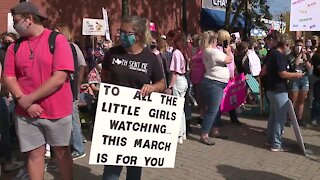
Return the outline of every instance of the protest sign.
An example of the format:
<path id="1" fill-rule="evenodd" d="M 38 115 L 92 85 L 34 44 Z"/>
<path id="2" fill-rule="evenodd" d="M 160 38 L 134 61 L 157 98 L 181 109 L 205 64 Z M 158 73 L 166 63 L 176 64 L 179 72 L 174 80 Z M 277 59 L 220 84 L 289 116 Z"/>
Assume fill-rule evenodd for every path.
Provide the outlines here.
<path id="1" fill-rule="evenodd" d="M 316 0 L 291 0 L 291 4 L 290 23 L 290 31 L 320 31 L 320 21 L 316 18 L 320 16 L 320 10 L 319 12 L 320 6 L 320 2 Z"/>
<path id="2" fill-rule="evenodd" d="M 230 80 L 229 81 L 225 89 L 224 90 L 224 94 L 222 99 L 220 108 L 221 112 L 227 112 L 236 108 L 240 106 L 244 102 L 246 94 L 246 90 L 245 77 L 243 73 L 242 74 L 235 76 L 234 79 Z"/>
<path id="3" fill-rule="evenodd" d="M 7 24 L 7 32 L 12 32 L 10 33 L 18 34 L 14 28 L 13 25 L 14 24 L 13 21 L 13 17 L 11 13 L 8 13 Z"/>
<path id="4" fill-rule="evenodd" d="M 104 36 L 106 31 L 106 27 L 105 22 L 103 19 L 97 19 L 83 18 L 82 35 L 99 35 Z"/>
<path id="5" fill-rule="evenodd" d="M 107 40 L 111 40 L 110 36 L 110 32 L 108 20 L 108 14 L 106 9 L 104 8 L 102 8 L 103 17 L 105 24 L 105 39 Z"/>
<path id="6" fill-rule="evenodd" d="M 177 144 L 178 134 L 180 127 L 184 104 L 184 98 L 155 93 L 155 92 L 146 97 L 140 96 L 140 90 L 102 83 L 100 89 L 92 142 L 89 164 L 132 166 L 162 168 L 173 168 L 175 163 L 175 159 Z"/>

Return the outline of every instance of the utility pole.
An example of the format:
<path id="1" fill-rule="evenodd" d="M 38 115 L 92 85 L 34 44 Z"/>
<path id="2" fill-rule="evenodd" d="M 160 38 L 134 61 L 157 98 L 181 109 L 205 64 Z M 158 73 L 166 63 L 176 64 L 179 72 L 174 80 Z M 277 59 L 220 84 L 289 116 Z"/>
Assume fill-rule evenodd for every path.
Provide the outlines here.
<path id="1" fill-rule="evenodd" d="M 249 27 L 248 23 L 249 17 L 248 18 L 249 14 L 248 10 L 249 2 L 250 1 L 246 0 L 247 1 L 245 5 L 245 22 L 244 35 L 244 39 L 247 39 L 248 37 L 248 33 Z"/>
<path id="2" fill-rule="evenodd" d="M 122 0 L 122 17 L 124 17 L 128 15 L 129 15 L 129 0 Z"/>
<path id="3" fill-rule="evenodd" d="M 182 27 L 183 31 L 187 34 L 187 0 L 182 0 Z"/>

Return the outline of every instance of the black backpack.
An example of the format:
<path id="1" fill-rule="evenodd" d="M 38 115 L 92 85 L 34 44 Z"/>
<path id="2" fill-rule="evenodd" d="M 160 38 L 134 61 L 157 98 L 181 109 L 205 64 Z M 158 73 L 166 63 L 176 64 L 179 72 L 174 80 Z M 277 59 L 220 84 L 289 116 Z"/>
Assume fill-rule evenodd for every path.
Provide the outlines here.
<path id="1" fill-rule="evenodd" d="M 70 42 L 70 47 L 72 51 L 74 62 L 74 73 L 71 73 L 70 76 L 70 83 L 73 96 L 73 99 L 76 100 L 78 99 L 79 87 L 78 81 L 79 75 L 78 57 L 77 54 L 76 50 L 73 44 L 71 43 Z M 52 31 L 49 36 L 48 42 L 49 44 L 49 49 L 51 54 L 54 54 L 56 37 L 60 33 L 53 31 Z M 14 46 L 14 53 L 16 54 L 21 43 L 22 41 L 23 43 L 24 39 L 22 36 L 21 38 L 17 39 Z"/>

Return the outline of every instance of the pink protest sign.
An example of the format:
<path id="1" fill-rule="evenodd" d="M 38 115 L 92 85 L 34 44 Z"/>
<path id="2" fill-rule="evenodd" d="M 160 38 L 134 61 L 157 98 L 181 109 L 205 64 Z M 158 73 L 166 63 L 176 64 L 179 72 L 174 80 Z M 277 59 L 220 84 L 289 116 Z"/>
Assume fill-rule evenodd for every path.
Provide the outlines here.
<path id="1" fill-rule="evenodd" d="M 229 81 L 225 89 L 224 90 L 224 95 L 221 102 L 221 106 L 220 108 L 221 112 L 227 112 L 234 109 L 238 107 L 243 103 L 244 103 L 246 94 L 246 88 L 245 77 L 243 73 L 242 74 L 235 76 L 235 78 Z"/>

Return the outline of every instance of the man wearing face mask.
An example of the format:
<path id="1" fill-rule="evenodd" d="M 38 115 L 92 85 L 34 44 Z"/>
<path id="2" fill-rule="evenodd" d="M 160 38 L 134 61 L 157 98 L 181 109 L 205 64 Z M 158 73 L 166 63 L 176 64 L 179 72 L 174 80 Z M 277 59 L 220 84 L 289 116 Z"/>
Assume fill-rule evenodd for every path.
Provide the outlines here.
<path id="1" fill-rule="evenodd" d="M 23 2 L 11 9 L 15 30 L 20 34 L 21 38 L 8 47 L 5 60 L 4 77 L 4 83 L 14 98 L 17 104 L 15 111 L 16 115 L 16 121 L 15 123 L 21 151 L 27 153 L 27 168 L 30 179 L 44 179 L 45 162 L 44 158 L 45 150 L 45 143 L 49 144 L 53 148 L 62 179 L 69 180 L 73 178 L 73 165 L 70 150 L 70 146 L 72 130 L 72 109 L 73 101 L 70 83 L 68 78 L 74 70 L 74 64 L 71 49 L 66 39 L 63 35 L 59 34 L 55 37 L 55 45 L 53 53 L 49 47 L 49 37 L 52 31 L 43 27 L 42 22 L 48 18 L 41 14 L 36 6 L 29 2 Z"/>

